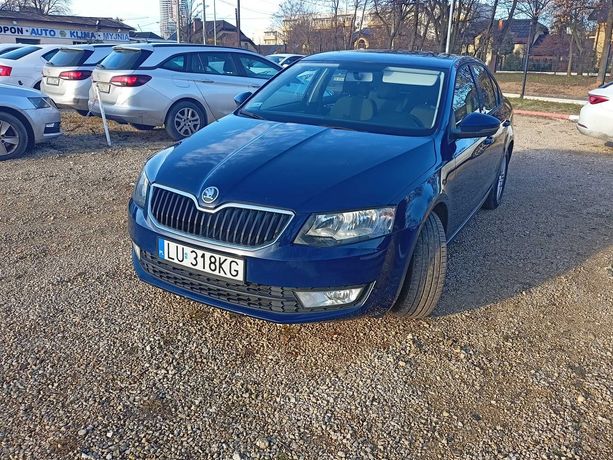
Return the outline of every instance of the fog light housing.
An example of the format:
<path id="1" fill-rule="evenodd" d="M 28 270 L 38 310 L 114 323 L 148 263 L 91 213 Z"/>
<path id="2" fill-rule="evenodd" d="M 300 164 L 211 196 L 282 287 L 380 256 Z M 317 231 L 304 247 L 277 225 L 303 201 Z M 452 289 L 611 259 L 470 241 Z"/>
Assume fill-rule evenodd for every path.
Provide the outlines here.
<path id="1" fill-rule="evenodd" d="M 355 302 L 363 291 L 364 287 L 356 287 L 358 288 L 353 288 L 337 290 L 315 291 L 297 291 L 296 294 L 301 303 L 304 308 L 315 308 L 333 306 L 339 306 L 351 304 Z"/>
<path id="2" fill-rule="evenodd" d="M 140 260 L 140 255 L 141 257 L 140 251 L 140 247 L 138 246 L 133 242 L 132 243 L 133 250 L 137 258 Z"/>

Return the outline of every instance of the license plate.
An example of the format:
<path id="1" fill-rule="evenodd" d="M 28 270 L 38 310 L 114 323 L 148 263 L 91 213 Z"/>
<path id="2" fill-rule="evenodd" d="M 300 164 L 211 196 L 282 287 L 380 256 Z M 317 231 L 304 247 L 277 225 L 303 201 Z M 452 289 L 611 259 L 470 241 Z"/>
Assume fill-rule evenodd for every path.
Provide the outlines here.
<path id="1" fill-rule="evenodd" d="M 212 275 L 243 282 L 245 278 L 244 260 L 239 258 L 233 257 L 223 254 L 200 250 L 165 240 L 159 238 L 158 243 L 158 254 L 161 259 L 186 267 Z"/>
<path id="2" fill-rule="evenodd" d="M 47 76 L 46 81 L 48 85 L 57 86 L 59 85 L 59 78 L 57 77 L 48 77 Z"/>
<path id="3" fill-rule="evenodd" d="M 97 83 L 98 87 L 100 92 L 107 93 L 111 92 L 110 91 L 110 84 L 108 83 Z"/>

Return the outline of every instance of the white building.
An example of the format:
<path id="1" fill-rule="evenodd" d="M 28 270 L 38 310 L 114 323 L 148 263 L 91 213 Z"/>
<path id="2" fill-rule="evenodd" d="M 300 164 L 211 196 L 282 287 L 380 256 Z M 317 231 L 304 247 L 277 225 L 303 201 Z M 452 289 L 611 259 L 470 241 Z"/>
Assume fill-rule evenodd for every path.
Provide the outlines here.
<path id="1" fill-rule="evenodd" d="M 110 18 L 87 17 L 63 15 L 42 15 L 29 11 L 18 11 L 0 10 L 0 43 L 45 44 L 65 44 L 69 45 L 83 43 L 99 42 L 120 43 L 130 41 L 129 33 L 133 28 L 117 20 Z"/>

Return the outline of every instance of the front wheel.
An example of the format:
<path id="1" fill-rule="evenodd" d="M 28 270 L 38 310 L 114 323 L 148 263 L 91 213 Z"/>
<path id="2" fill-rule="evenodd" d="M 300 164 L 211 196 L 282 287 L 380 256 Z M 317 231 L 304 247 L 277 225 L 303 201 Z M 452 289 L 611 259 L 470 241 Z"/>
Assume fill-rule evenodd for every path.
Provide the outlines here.
<path id="1" fill-rule="evenodd" d="M 393 312 L 400 316 L 412 318 L 422 318 L 430 315 L 438 303 L 445 282 L 447 263 L 447 247 L 445 231 L 441 220 L 435 213 L 431 213 L 424 224 L 418 238 L 399 298 L 393 308 Z"/>
<path id="2" fill-rule="evenodd" d="M 6 113 L 0 112 L 0 161 L 12 159 L 23 154 L 27 149 L 30 142 L 28 135 L 28 131 L 22 121 L 12 115 Z"/>
<path id="3" fill-rule="evenodd" d="M 508 167 L 509 159 L 507 154 L 503 159 L 499 168 L 498 174 L 486 200 L 483 205 L 484 209 L 492 210 L 497 208 L 501 203 L 503 196 L 506 184 L 508 173 Z"/>
<path id="4" fill-rule="evenodd" d="M 203 110 L 195 103 L 188 101 L 182 101 L 173 106 L 166 117 L 165 127 L 168 134 L 175 140 L 180 140 L 190 136 L 201 129 L 206 125 L 206 116 Z"/>

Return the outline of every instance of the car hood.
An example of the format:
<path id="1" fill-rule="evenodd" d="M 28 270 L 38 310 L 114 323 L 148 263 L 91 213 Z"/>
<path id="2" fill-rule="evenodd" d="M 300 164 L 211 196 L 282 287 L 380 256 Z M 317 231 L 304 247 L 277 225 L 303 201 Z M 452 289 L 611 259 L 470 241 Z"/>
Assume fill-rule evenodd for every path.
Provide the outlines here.
<path id="1" fill-rule="evenodd" d="M 148 173 L 152 182 L 189 193 L 197 197 L 201 206 L 205 206 L 200 198 L 205 187 L 216 186 L 219 190 L 219 197 L 212 207 L 231 202 L 240 202 L 289 209 L 299 212 L 328 211 L 364 208 L 397 204 L 410 185 L 435 166 L 436 158 L 432 137 L 406 137 L 344 130 L 312 125 L 273 122 L 230 115 L 214 123 L 172 148 L 165 150 L 151 160 L 148 166 Z"/>

